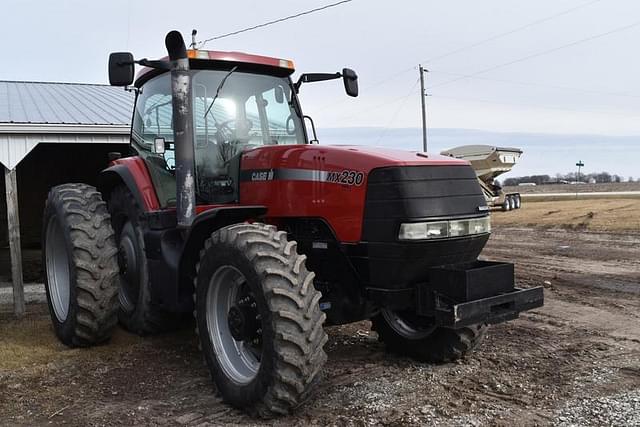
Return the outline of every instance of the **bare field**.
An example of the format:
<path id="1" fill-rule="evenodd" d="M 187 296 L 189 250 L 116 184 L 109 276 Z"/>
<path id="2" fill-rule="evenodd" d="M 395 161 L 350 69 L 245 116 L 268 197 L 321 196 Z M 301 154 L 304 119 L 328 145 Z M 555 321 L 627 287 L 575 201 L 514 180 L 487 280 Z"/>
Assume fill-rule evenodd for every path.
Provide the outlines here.
<path id="1" fill-rule="evenodd" d="M 0 315 L 0 425 L 179 425 L 194 426 L 219 425 L 485 425 L 633 425 L 640 426 L 640 233 L 580 230 L 562 226 L 566 219 L 545 223 L 545 227 L 505 225 L 519 215 L 528 215 L 526 221 L 536 222 L 538 203 L 526 205 L 522 210 L 495 214 L 495 231 L 482 257 L 515 262 L 519 286 L 545 286 L 545 307 L 526 313 L 514 321 L 492 327 L 485 342 L 469 357 L 456 363 L 438 365 L 422 364 L 387 354 L 366 322 L 329 328 L 328 361 L 317 394 L 292 417 L 266 421 L 253 419 L 225 405 L 216 394 L 190 328 L 171 334 L 142 338 L 118 330 L 109 344 L 91 349 L 67 349 L 56 340 L 44 305 L 31 305 L 26 319 L 13 321 L 7 313 Z M 634 211 L 615 204 L 618 221 L 625 222 Z M 555 202 L 550 210 L 559 210 Z"/>
<path id="2" fill-rule="evenodd" d="M 619 232 L 626 231 L 640 233 L 640 199 L 607 198 L 595 200 L 565 200 L 532 202 L 528 199 L 523 202 L 521 209 L 507 212 L 498 211 L 492 212 L 492 224 L 499 225 L 541 227 L 551 227 L 580 230 Z"/>
<path id="3" fill-rule="evenodd" d="M 548 185 L 526 186 L 505 186 L 503 190 L 507 193 L 518 192 L 523 194 L 538 193 L 557 193 L 564 192 L 568 193 L 583 192 L 609 192 L 632 191 L 640 191 L 640 182 L 623 182 L 621 183 L 582 184 L 575 185 L 573 184 L 556 184 Z"/>

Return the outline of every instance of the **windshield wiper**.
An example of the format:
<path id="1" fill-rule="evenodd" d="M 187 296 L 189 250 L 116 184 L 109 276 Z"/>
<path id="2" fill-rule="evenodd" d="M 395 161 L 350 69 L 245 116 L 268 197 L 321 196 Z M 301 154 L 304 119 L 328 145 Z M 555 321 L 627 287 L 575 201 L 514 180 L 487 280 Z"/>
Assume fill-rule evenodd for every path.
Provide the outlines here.
<path id="1" fill-rule="evenodd" d="M 216 92 L 211 103 L 205 112 L 204 116 L 206 117 L 209 112 L 210 111 L 219 95 L 219 93 L 226 81 L 229 76 L 234 72 L 235 72 L 238 67 L 239 66 L 234 66 L 223 78 L 220 82 L 216 90 Z"/>

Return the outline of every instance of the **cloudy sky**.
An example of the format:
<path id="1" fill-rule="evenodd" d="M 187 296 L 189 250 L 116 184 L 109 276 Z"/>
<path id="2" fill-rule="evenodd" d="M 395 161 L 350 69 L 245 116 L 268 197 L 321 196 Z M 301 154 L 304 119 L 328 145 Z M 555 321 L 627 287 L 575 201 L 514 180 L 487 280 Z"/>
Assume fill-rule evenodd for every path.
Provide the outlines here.
<path id="1" fill-rule="evenodd" d="M 294 20 L 209 43 L 207 49 L 244 51 L 293 59 L 299 71 L 336 71 L 347 65 L 358 72 L 362 96 L 347 99 L 339 82 L 329 82 L 303 86 L 301 96 L 306 113 L 313 115 L 321 128 L 376 127 L 380 129 L 376 140 L 388 145 L 395 129 L 420 127 L 418 62 L 427 68 L 429 128 L 472 129 L 490 132 L 579 135 L 614 137 L 640 135 L 640 2 L 633 0 L 540 0 L 534 1 L 484 0 L 404 0 L 394 1 L 354 0 L 349 3 Z M 0 79 L 50 81 L 107 82 L 106 61 L 110 51 L 131 50 L 138 58 L 164 55 L 163 39 L 168 29 L 179 29 L 187 36 L 193 27 L 198 29 L 200 40 L 329 3 L 336 0 L 213 1 L 117 0 L 106 1 L 24 0 L 3 0 L 3 23 L 0 27 L 0 50 L 4 56 Z M 640 150 L 626 137 L 627 144 L 619 173 L 629 175 L 636 171 Z M 591 163 L 599 161 L 597 155 L 585 153 Z M 575 157 L 582 155 L 577 143 Z"/>

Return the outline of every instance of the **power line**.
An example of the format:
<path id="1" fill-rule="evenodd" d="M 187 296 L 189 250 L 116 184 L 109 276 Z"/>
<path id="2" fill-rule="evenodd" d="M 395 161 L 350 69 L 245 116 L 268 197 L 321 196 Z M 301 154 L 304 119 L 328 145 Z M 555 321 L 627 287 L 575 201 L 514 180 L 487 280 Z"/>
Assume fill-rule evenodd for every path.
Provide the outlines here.
<path id="1" fill-rule="evenodd" d="M 593 0 L 582 4 L 539 19 L 523 25 L 514 29 L 501 33 L 471 44 L 434 57 L 430 59 L 423 61 L 428 64 L 434 61 L 439 60 L 484 44 L 524 30 L 536 26 L 554 19 L 561 16 L 569 14 L 575 11 L 601 1 L 603 0 Z"/>
<path id="2" fill-rule="evenodd" d="M 384 128 L 380 133 L 378 137 L 374 143 L 374 145 L 378 143 L 386 134 L 390 126 L 395 120 L 397 116 L 400 112 L 405 106 L 407 101 L 410 97 L 414 95 L 414 91 L 420 80 L 421 79 L 417 79 L 407 94 L 402 100 L 401 104 L 398 107 Z"/>
<path id="3" fill-rule="evenodd" d="M 412 94 L 407 94 L 409 95 L 405 95 L 397 97 L 379 104 L 377 104 L 365 109 L 362 109 L 352 114 L 345 116 L 339 118 L 338 122 L 343 122 L 362 115 L 363 114 L 379 109 L 383 107 L 392 105 L 405 100 Z"/>
<path id="4" fill-rule="evenodd" d="M 532 54 L 484 69 L 471 74 L 468 77 L 464 76 L 441 82 L 428 88 L 431 89 L 456 82 L 465 79 L 489 72 L 507 66 L 551 53 L 589 41 L 610 35 L 618 32 L 627 30 L 640 25 L 640 21 L 627 25 L 602 33 L 591 36 L 553 48 Z"/>
<path id="5" fill-rule="evenodd" d="M 639 114 L 630 112 L 629 113 L 599 110 L 581 110 L 562 107 L 548 106 L 534 104 L 507 102 L 484 99 L 459 97 L 442 95 L 430 95 L 433 97 L 439 99 L 447 99 L 480 103 L 500 105 L 514 106 L 545 110 L 555 110 L 573 112 L 579 113 L 611 115 L 629 117 L 637 117 Z"/>
<path id="6" fill-rule="evenodd" d="M 245 28 L 228 33 L 216 36 L 203 40 L 199 45 L 200 48 L 210 41 L 216 40 L 224 38 L 246 32 L 261 28 L 278 23 L 297 18 L 306 15 L 321 11 L 327 9 L 343 4 L 350 2 L 354 0 L 343 0 L 337 2 L 316 8 L 305 11 L 292 15 L 277 19 L 253 26 Z"/>
<path id="7" fill-rule="evenodd" d="M 625 93 L 600 91 L 588 89 L 546 84 L 534 82 L 518 81 L 475 76 L 469 74 L 450 72 L 440 70 L 436 70 L 435 73 L 453 76 L 464 77 L 470 79 L 487 81 L 508 84 L 526 86 L 545 88 L 560 90 L 573 91 L 586 94 L 602 95 L 607 96 L 622 97 L 640 99 L 640 95 L 636 95 Z"/>
<path id="8" fill-rule="evenodd" d="M 561 16 L 569 14 L 575 11 L 603 0 L 592 0 L 585 3 L 533 21 L 516 28 L 490 37 L 466 46 L 461 47 L 445 53 L 424 61 L 427 64 L 479 46 L 484 44 L 504 37 L 523 30 L 536 26 L 554 19 Z M 363 90 L 369 90 L 378 87 L 387 83 L 401 75 L 405 74 L 418 68 L 413 66 L 395 72 L 391 75 L 368 86 L 363 87 Z M 335 103 L 320 107 L 319 111 L 335 106 Z"/>
<path id="9" fill-rule="evenodd" d="M 360 88 L 360 91 L 367 91 L 385 84 L 391 80 L 395 79 L 409 71 L 417 69 L 417 67 L 412 67 L 402 71 L 371 84 L 372 85 L 366 85 Z M 348 101 L 348 98 L 342 97 L 340 100 L 321 106 L 314 111 L 323 111 L 329 108 L 333 108 L 337 105 L 343 104 Z"/>

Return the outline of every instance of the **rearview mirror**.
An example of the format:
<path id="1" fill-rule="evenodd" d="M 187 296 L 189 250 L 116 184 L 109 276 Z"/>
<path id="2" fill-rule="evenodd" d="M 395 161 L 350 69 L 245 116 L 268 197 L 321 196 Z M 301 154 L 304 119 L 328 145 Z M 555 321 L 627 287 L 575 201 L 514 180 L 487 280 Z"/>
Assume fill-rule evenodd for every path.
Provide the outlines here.
<path id="1" fill-rule="evenodd" d="M 284 101 L 284 91 L 282 87 L 283 86 L 276 86 L 275 89 L 275 94 L 274 92 L 275 99 L 278 104 L 282 104 Z"/>
<path id="2" fill-rule="evenodd" d="M 128 86 L 133 82 L 134 76 L 134 59 L 132 54 L 128 52 L 116 52 L 109 55 L 109 81 L 112 86 Z"/>
<path id="3" fill-rule="evenodd" d="M 358 88 L 357 75 L 353 69 L 344 68 L 342 72 L 343 80 L 345 88 L 347 95 L 354 97 L 358 97 Z"/>

